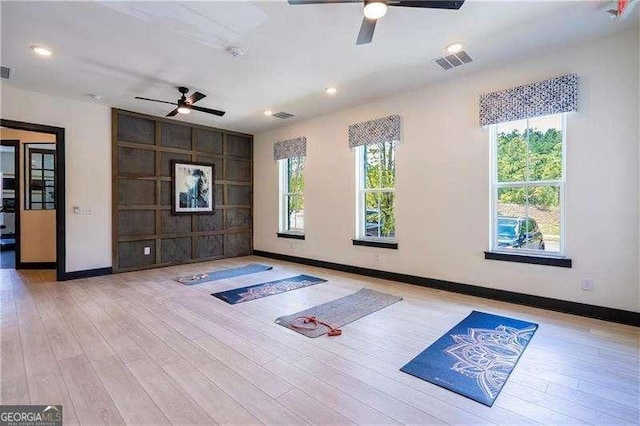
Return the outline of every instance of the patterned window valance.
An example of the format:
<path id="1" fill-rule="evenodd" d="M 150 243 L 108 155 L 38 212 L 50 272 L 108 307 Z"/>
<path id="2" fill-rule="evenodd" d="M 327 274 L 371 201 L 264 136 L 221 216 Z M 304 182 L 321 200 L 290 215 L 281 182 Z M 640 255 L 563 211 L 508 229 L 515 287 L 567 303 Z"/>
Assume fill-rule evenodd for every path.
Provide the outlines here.
<path id="1" fill-rule="evenodd" d="M 306 156 L 306 137 L 297 137 L 297 138 L 281 141 L 274 143 L 274 159 L 277 160 L 289 158 L 294 157 Z"/>
<path id="2" fill-rule="evenodd" d="M 577 111 L 578 97 L 578 74 L 568 74 L 562 76 L 501 91 L 497 91 L 480 96 L 480 125 L 482 126 L 540 116 L 573 111 Z"/>
<path id="3" fill-rule="evenodd" d="M 364 122 L 355 124 L 349 126 L 349 145 L 351 148 L 364 145 L 368 145 L 393 141 L 400 141 L 401 137 L 401 118 L 398 114 Z"/>

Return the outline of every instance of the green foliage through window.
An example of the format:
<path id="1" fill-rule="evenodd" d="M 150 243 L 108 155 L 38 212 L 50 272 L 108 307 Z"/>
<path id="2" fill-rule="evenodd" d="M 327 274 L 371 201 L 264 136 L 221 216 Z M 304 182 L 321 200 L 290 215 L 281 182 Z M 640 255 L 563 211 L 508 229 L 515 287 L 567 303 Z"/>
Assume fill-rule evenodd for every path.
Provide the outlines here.
<path id="1" fill-rule="evenodd" d="M 560 180 L 562 176 L 562 134 L 560 130 L 551 128 L 543 132 L 535 128 L 530 128 L 523 131 L 513 130 L 509 133 L 499 132 L 497 136 L 497 166 L 498 182 L 516 182 L 549 181 Z M 557 186 L 538 186 L 534 187 L 510 188 L 501 191 L 499 201 L 503 203 L 520 203 L 526 199 L 528 203 L 540 208 L 558 207 L 559 203 L 559 192 Z"/>

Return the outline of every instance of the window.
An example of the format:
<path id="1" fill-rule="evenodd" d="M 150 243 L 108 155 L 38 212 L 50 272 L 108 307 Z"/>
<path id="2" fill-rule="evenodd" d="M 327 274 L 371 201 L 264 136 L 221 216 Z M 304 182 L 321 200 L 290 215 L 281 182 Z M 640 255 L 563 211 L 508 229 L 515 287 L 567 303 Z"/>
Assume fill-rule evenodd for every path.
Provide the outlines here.
<path id="1" fill-rule="evenodd" d="M 41 210 L 51 210 L 55 209 L 55 151 L 43 149 L 28 148 L 28 180 L 26 202 L 26 209 Z"/>
<path id="2" fill-rule="evenodd" d="M 395 157 L 396 143 L 391 141 L 357 147 L 357 182 L 358 187 L 357 196 L 357 239 L 378 239 L 395 241 L 396 232 L 395 219 Z"/>
<path id="3" fill-rule="evenodd" d="M 300 156 L 279 160 L 280 174 L 280 232 L 289 233 L 304 234 L 304 170 L 305 156 Z"/>
<path id="4" fill-rule="evenodd" d="M 492 153 L 491 187 L 492 201 L 492 221 L 491 250 L 496 251 L 535 254 L 564 255 L 564 214 L 566 114 L 556 114 L 517 121 L 491 125 Z"/>

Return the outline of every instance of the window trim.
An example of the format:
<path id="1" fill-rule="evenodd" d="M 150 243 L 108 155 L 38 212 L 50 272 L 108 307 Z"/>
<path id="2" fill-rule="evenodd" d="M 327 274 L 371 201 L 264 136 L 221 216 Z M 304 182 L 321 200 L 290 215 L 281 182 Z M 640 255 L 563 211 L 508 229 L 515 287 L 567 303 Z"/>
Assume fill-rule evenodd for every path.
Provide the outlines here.
<path id="1" fill-rule="evenodd" d="M 497 255 L 484 258 L 498 260 L 510 260 L 509 256 L 500 256 L 502 259 L 497 259 L 498 255 L 518 255 L 526 257 L 533 257 L 563 259 L 567 259 L 566 246 L 566 210 L 565 206 L 566 194 L 566 152 L 567 130 L 567 113 L 550 114 L 549 116 L 561 114 L 562 138 L 562 172 L 560 180 L 554 180 L 519 182 L 499 182 L 497 171 L 497 128 L 500 123 L 489 125 L 490 139 L 490 190 L 489 249 L 486 253 L 491 253 Z M 536 186 L 555 186 L 559 187 L 560 209 L 560 239 L 558 252 L 550 252 L 528 249 L 498 247 L 496 235 L 497 226 L 498 198 L 497 192 L 500 188 L 527 187 L 534 187 Z M 531 117 L 522 120 L 527 120 L 527 128 L 529 128 L 528 121 L 539 117 Z"/>
<path id="2" fill-rule="evenodd" d="M 356 209 L 355 221 L 356 236 L 352 240 L 355 245 L 366 245 L 364 244 L 358 244 L 355 242 L 369 242 L 373 244 L 367 244 L 374 247 L 390 246 L 397 245 L 397 228 L 395 237 L 378 237 L 366 236 L 365 200 L 365 194 L 377 192 L 386 193 L 393 193 L 395 198 L 396 188 L 365 188 L 364 158 L 367 145 L 361 145 L 356 147 Z M 394 149 L 397 149 L 397 142 L 393 141 L 381 142 L 384 143 L 395 143 Z M 397 175 L 394 181 L 397 182 Z"/>
<path id="3" fill-rule="evenodd" d="M 288 236 L 292 236 L 289 238 L 305 239 L 303 238 L 296 238 L 301 236 L 304 237 L 304 231 L 294 230 L 289 229 L 288 225 L 288 203 L 287 203 L 289 196 L 296 195 L 302 196 L 304 201 L 304 190 L 300 193 L 293 193 L 288 191 L 289 160 L 292 158 L 305 158 L 304 161 L 306 163 L 306 156 L 297 156 L 278 160 L 279 172 L 279 231 L 276 236 L 286 238 Z"/>

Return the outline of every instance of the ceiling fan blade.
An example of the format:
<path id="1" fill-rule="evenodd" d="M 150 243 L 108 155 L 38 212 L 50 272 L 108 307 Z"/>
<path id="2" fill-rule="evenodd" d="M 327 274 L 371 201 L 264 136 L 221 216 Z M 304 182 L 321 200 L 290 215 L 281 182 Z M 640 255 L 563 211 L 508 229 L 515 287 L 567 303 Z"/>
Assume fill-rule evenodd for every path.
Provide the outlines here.
<path id="1" fill-rule="evenodd" d="M 186 99 L 186 103 L 191 104 L 191 105 L 207 96 L 197 91 L 192 94 Z"/>
<path id="2" fill-rule="evenodd" d="M 163 103 L 167 104 L 176 105 L 176 102 L 171 102 L 159 100 L 142 97 L 135 97 L 135 99 L 138 99 L 143 100 L 156 102 Z"/>
<path id="3" fill-rule="evenodd" d="M 453 10 L 457 10 L 461 8 L 465 0 L 456 0 L 452 1 L 446 0 L 398 0 L 396 1 L 389 1 L 388 6 L 412 7 L 419 8 L 446 9 Z"/>
<path id="4" fill-rule="evenodd" d="M 178 109 L 176 108 L 166 115 L 166 117 L 170 117 L 174 116 L 178 114 Z"/>
<path id="5" fill-rule="evenodd" d="M 194 110 L 207 113 L 212 114 L 219 116 L 224 116 L 226 112 L 213 109 L 211 109 L 192 105 L 189 107 L 193 110 Z"/>
<path id="6" fill-rule="evenodd" d="M 362 0 L 288 0 L 289 5 L 295 5 L 318 4 L 322 4 L 343 3 L 361 3 L 364 1 Z"/>
<path id="7" fill-rule="evenodd" d="M 377 20 L 365 18 L 363 19 L 361 27 L 358 36 L 356 44 L 358 45 L 370 43 L 372 40 Z"/>

